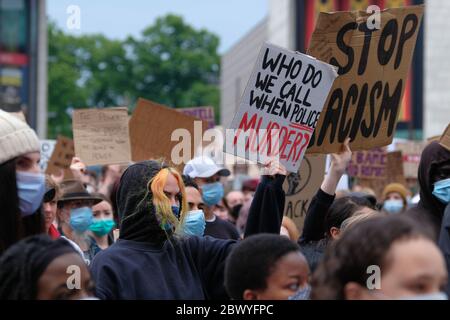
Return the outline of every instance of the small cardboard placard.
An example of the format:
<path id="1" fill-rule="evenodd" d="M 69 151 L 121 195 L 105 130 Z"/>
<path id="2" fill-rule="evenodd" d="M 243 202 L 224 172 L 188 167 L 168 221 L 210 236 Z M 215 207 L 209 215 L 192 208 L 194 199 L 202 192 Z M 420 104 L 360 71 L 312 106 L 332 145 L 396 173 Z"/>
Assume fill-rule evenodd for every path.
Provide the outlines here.
<path id="1" fill-rule="evenodd" d="M 194 157 L 196 147 L 202 142 L 203 134 L 207 127 L 207 123 L 197 118 L 186 115 L 171 108 L 140 98 L 130 120 L 130 135 L 132 155 L 132 161 L 142 161 L 152 159 L 158 159 L 162 158 L 173 163 L 181 168 L 183 164 Z M 185 148 L 175 148 L 181 144 L 188 146 Z"/>
<path id="2" fill-rule="evenodd" d="M 68 179 L 73 177 L 70 167 L 72 159 L 75 155 L 74 146 L 73 140 L 69 138 L 61 136 L 58 136 L 57 141 L 52 154 L 47 164 L 46 174 L 59 176 L 62 170 L 64 174 L 64 179 Z"/>
<path id="3" fill-rule="evenodd" d="M 348 166 L 347 171 L 348 175 L 352 177 L 357 177 L 363 179 L 386 179 L 387 161 L 387 153 L 385 148 L 375 148 L 370 150 L 364 151 L 356 151 L 352 153 L 352 158 Z"/>
<path id="4" fill-rule="evenodd" d="M 131 151 L 128 126 L 128 115 L 127 108 L 123 107 L 115 108 L 87 109 L 80 109 L 74 110 L 73 117 L 73 131 L 75 146 L 75 153 L 87 166 L 128 163 L 131 161 Z"/>
<path id="5" fill-rule="evenodd" d="M 426 142 L 412 141 L 405 142 L 400 142 L 395 144 L 395 149 L 402 152 L 403 162 L 402 160 L 403 165 L 404 177 L 407 178 L 413 178 L 417 179 L 419 165 L 421 157 L 422 152 L 426 145 Z"/>
<path id="6" fill-rule="evenodd" d="M 450 151 L 450 124 L 449 124 L 446 129 L 443 133 L 439 140 L 440 145 L 444 147 L 445 148 Z"/>
<path id="7" fill-rule="evenodd" d="M 186 115 L 198 118 L 207 122 L 207 129 L 211 129 L 215 127 L 215 117 L 214 108 L 209 106 L 205 106 L 207 107 L 201 107 L 183 108 L 175 109 L 178 111 Z"/>

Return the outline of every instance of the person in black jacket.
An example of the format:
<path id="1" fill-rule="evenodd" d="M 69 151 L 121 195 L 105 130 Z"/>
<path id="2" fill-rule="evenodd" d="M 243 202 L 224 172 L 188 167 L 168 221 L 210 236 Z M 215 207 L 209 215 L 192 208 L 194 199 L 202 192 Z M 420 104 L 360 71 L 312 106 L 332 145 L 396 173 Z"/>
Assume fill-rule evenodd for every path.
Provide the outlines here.
<path id="1" fill-rule="evenodd" d="M 447 267 L 448 279 L 450 279 L 450 203 L 446 207 L 442 221 L 441 228 L 439 236 L 438 245 L 444 257 Z M 450 281 L 447 281 L 446 292 L 450 297 Z"/>
<path id="2" fill-rule="evenodd" d="M 305 220 L 302 234 L 298 241 L 302 252 L 307 259 L 310 268 L 312 273 L 322 258 L 326 248 L 331 241 L 339 237 L 341 223 L 346 219 L 352 215 L 369 211 L 373 211 L 375 207 L 368 199 L 358 196 L 350 196 L 344 197 L 335 201 L 335 193 L 339 180 L 345 172 L 352 155 L 349 145 L 349 139 L 347 139 L 342 147 L 342 151 L 338 154 L 332 154 L 331 165 L 328 174 L 325 178 L 320 188 L 312 200 L 307 212 Z"/>
<path id="3" fill-rule="evenodd" d="M 436 183 L 450 178 L 450 151 L 443 147 L 437 141 L 433 141 L 425 147 L 422 153 L 418 171 L 418 178 L 420 189 L 420 200 L 416 207 L 414 207 L 406 211 L 407 214 L 411 214 L 423 223 L 428 223 L 432 225 L 437 236 L 441 227 L 441 224 L 445 208 L 448 203 L 440 199 L 433 193 Z"/>
<path id="4" fill-rule="evenodd" d="M 181 176 L 176 170 L 156 161 L 143 161 L 130 166 L 124 173 L 121 179 L 117 194 L 118 211 L 121 219 L 120 236 L 117 242 L 97 255 L 91 265 L 91 271 L 96 284 L 96 296 L 103 299 L 228 299 L 223 283 L 225 260 L 237 241 L 217 239 L 211 237 L 183 236 L 183 223 L 187 209 L 186 199 Z M 261 194 L 259 202 L 253 202 L 250 214 L 253 226 L 250 222 L 248 233 L 265 232 L 279 233 L 284 205 L 284 193 L 281 187 L 284 178 L 278 174 L 286 172 L 277 166 L 271 172 L 275 177 L 264 177 L 256 192 Z"/>

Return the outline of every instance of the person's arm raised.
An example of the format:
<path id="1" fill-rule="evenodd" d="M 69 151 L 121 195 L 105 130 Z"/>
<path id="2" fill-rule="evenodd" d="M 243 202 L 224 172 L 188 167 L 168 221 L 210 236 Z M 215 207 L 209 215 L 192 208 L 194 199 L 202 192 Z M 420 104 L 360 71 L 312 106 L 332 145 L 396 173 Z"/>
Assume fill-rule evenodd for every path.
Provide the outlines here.
<path id="1" fill-rule="evenodd" d="M 82 181 L 82 179 L 85 174 L 86 170 L 86 166 L 82 161 L 81 159 L 77 157 L 73 157 L 71 162 L 70 169 L 72 173 L 74 179 Z"/>
<path id="2" fill-rule="evenodd" d="M 325 233 L 324 226 L 324 222 L 325 216 L 335 197 L 336 188 L 350 161 L 352 156 L 352 153 L 349 146 L 350 138 L 347 138 L 341 148 L 341 152 L 337 154 L 331 154 L 331 165 L 329 170 L 322 183 L 320 188 L 312 200 L 309 207 L 306 215 L 302 234 L 299 240 L 299 243 L 313 241 L 317 241 L 323 238 Z"/>
<path id="3" fill-rule="evenodd" d="M 285 193 L 283 189 L 283 185 L 287 172 L 283 165 L 275 161 L 269 161 L 264 167 L 261 181 L 258 186 L 251 204 L 244 237 L 259 233 L 272 233 L 279 234 L 282 220 L 285 202 Z"/>

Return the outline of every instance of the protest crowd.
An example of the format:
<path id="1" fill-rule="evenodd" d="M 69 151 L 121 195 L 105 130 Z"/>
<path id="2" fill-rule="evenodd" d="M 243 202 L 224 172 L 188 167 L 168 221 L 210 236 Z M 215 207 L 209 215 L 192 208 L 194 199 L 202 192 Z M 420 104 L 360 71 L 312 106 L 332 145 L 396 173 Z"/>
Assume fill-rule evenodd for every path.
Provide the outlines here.
<path id="1" fill-rule="evenodd" d="M 320 76 L 316 82 L 302 84 L 308 92 L 302 106 L 285 104 L 274 113 L 276 106 L 261 101 L 260 107 L 241 104 L 232 125 L 233 129 L 249 127 L 254 114 L 265 121 L 270 112 L 270 128 L 285 129 L 281 160 L 269 157 L 259 162 L 260 176 L 249 178 L 239 184 L 231 184 L 232 171 L 207 155 L 193 155 L 181 165 L 174 165 L 166 152 L 138 155 L 132 144 L 125 157 L 108 154 L 108 143 L 117 146 L 123 137 L 136 141 L 163 139 L 140 113 L 145 100 L 140 101 L 130 121 L 126 109 L 106 108 L 96 121 L 96 109 L 82 110 L 73 114 L 74 151 L 70 154 L 62 152 L 62 139 L 58 140 L 54 155 L 65 154 L 66 167 L 50 162 L 45 173 L 40 167 L 40 141 L 32 128 L 13 114 L 0 110 L 0 300 L 27 300 L 97 299 L 106 300 L 158 299 L 169 300 L 354 300 L 387 299 L 445 300 L 450 293 L 450 147 L 447 139 L 450 129 L 424 146 L 413 183 L 384 173 L 367 184 L 367 168 L 360 172 L 358 159 L 369 159 L 367 148 L 359 148 L 376 140 L 375 136 L 365 137 L 355 132 L 331 139 L 329 153 L 326 145 L 319 146 L 329 133 L 324 126 L 335 120 L 324 112 L 319 120 L 299 123 L 309 115 L 320 113 L 329 93 L 338 74 L 327 64 L 298 53 L 290 52 L 283 59 L 300 59 Z M 318 181 L 300 226 L 286 211 L 292 194 L 302 194 L 305 189 L 298 188 L 299 178 L 293 176 L 310 157 L 304 153 L 317 125 L 316 149 L 329 156 L 325 174 L 311 169 L 310 175 Z M 278 73 L 279 79 L 273 78 L 272 92 L 277 92 L 284 71 L 271 66 L 282 49 L 268 45 L 263 47 L 257 63 L 267 67 L 260 72 Z M 372 164 L 387 156 L 385 149 L 372 152 Z M 183 117 L 170 110 L 168 122 Z M 350 177 L 353 182 L 342 189 L 339 182 Z M 156 142 L 160 145 L 170 145 L 170 137 Z M 242 99 L 255 96 L 247 88 Z M 292 111 L 293 115 L 280 117 L 284 109 Z M 144 130 L 136 130 L 139 121 L 144 121 Z M 126 123 L 123 127 L 110 124 L 116 121 Z M 295 125 L 295 113 L 303 114 Z M 391 141 L 381 142 L 376 147 L 387 146 Z M 256 72 L 249 82 L 250 87 L 257 77 Z M 296 81 L 291 70 L 290 81 Z M 119 137 L 109 140 L 108 135 Z"/>
<path id="2" fill-rule="evenodd" d="M 233 190 L 225 194 L 223 183 L 231 171 L 218 165 L 210 157 L 196 157 L 188 161 L 181 172 L 163 161 L 149 160 L 127 165 L 105 165 L 99 179 L 91 174 L 80 158 L 72 157 L 70 167 L 72 179 L 66 179 L 61 175 L 45 175 L 39 169 L 40 147 L 36 133 L 25 123 L 4 111 L 0 111 L 1 185 L 1 213 L 0 299 L 238 299 L 395 299 L 400 298 L 423 299 L 442 299 L 448 294 L 447 271 L 450 241 L 449 227 L 450 211 L 450 151 L 436 142 L 431 142 L 423 151 L 418 174 L 420 201 L 414 205 L 408 188 L 398 183 L 389 183 L 378 197 L 373 192 L 346 190 L 336 193 L 337 186 L 352 157 L 348 138 L 342 146 L 341 152 L 331 155 L 330 168 L 310 204 L 302 231 L 283 214 L 285 203 L 283 185 L 287 172 L 283 165 L 269 161 L 257 185 L 243 184 L 250 196 L 244 197 L 242 190 Z M 381 267 L 381 290 L 371 290 L 367 285 L 369 265 Z M 81 289 L 72 291 L 66 284 L 67 270 L 70 266 L 79 266 Z M 242 226 L 236 227 L 244 208 L 249 208 Z"/>

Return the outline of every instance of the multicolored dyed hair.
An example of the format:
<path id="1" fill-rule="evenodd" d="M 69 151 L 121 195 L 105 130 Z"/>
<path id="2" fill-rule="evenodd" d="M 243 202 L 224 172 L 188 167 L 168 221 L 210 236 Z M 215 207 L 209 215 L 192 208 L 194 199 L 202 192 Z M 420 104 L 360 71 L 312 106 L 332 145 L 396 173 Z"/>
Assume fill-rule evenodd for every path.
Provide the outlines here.
<path id="1" fill-rule="evenodd" d="M 180 232 L 180 226 L 183 225 L 186 214 L 188 208 L 186 198 L 184 183 L 180 174 L 175 168 L 169 167 L 165 167 L 160 170 L 149 182 L 147 186 L 153 195 L 153 203 L 155 207 L 155 213 L 162 229 L 165 230 L 165 225 L 168 223 L 175 227 L 175 233 Z M 170 173 L 177 180 L 180 191 L 179 201 L 180 205 L 180 210 L 179 219 L 173 214 L 170 201 L 164 192 L 164 188 Z"/>

